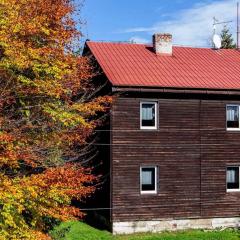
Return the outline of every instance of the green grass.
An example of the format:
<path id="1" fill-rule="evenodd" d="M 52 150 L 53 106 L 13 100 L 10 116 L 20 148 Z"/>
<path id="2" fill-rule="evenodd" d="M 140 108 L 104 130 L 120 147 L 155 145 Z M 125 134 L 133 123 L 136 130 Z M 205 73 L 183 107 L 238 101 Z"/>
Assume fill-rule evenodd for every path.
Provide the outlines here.
<path id="1" fill-rule="evenodd" d="M 61 226 L 57 226 L 54 230 L 50 232 L 50 234 L 54 240 L 112 240 L 112 236 L 109 232 L 105 231 L 101 231 L 97 229 L 93 228 L 86 224 L 81 222 L 78 222 L 74 221 L 76 222 L 66 222 L 59 225 Z"/>
<path id="2" fill-rule="evenodd" d="M 235 230 L 213 231 L 202 231 L 200 230 L 194 231 L 172 232 L 168 232 L 156 234 L 151 234 L 149 233 L 143 234 L 125 235 L 113 236 L 108 232 L 95 229 L 84 223 L 80 222 L 66 222 L 57 227 L 52 231 L 50 233 L 54 240 L 240 240 L 240 231 Z"/>

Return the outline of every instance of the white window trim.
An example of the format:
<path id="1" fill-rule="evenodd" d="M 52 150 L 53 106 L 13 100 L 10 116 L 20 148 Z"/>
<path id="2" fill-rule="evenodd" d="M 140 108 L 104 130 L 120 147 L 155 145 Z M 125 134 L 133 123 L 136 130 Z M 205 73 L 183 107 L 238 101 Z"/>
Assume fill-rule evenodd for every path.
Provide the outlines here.
<path id="1" fill-rule="evenodd" d="M 240 131 L 240 105 L 236 104 L 227 104 L 226 107 L 226 127 L 227 131 Z M 230 106 L 237 106 L 238 108 L 239 117 L 238 115 L 239 118 L 239 128 L 228 128 L 227 125 L 227 107 L 229 107 Z"/>
<path id="2" fill-rule="evenodd" d="M 157 176 L 158 172 L 157 170 L 157 166 L 141 166 L 140 169 L 140 192 L 142 195 L 147 194 L 157 194 L 157 185 L 158 187 L 157 180 Z M 142 168 L 152 168 L 150 169 L 154 168 L 155 170 L 155 190 L 151 191 L 146 190 L 142 190 Z"/>
<path id="3" fill-rule="evenodd" d="M 140 104 L 140 129 L 147 130 L 156 130 L 158 127 L 157 123 L 158 121 L 158 116 L 157 112 L 158 106 L 157 102 L 151 101 L 141 101 Z M 154 104 L 155 108 L 155 125 L 153 126 L 142 126 L 142 105 L 145 104 Z"/>
<path id="4" fill-rule="evenodd" d="M 226 191 L 229 192 L 240 192 L 240 166 L 236 165 L 229 165 L 228 167 L 227 165 L 226 172 Z M 239 177 L 238 175 L 239 179 L 239 188 L 237 189 L 228 189 L 227 186 L 227 169 L 231 167 L 234 167 L 239 168 Z"/>

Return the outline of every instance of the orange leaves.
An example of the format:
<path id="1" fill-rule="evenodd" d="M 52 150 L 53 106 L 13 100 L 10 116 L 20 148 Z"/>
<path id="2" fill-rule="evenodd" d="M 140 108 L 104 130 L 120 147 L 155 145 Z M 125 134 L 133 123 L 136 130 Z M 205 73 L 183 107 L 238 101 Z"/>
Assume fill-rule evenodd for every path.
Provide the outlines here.
<path id="1" fill-rule="evenodd" d="M 9 229 L 9 235 L 6 232 L 6 236 L 10 236 L 11 234 L 19 232 L 19 234 L 26 236 L 22 239 L 42 239 L 42 237 L 46 237 L 48 240 L 48 235 L 41 234 L 41 230 L 45 228 L 44 217 L 53 218 L 65 221 L 71 219 L 83 218 L 84 214 L 80 210 L 70 205 L 72 197 L 76 197 L 81 200 L 87 197 L 94 192 L 94 187 L 89 184 L 96 181 L 96 177 L 92 177 L 90 169 L 85 169 L 79 166 L 71 164 L 68 164 L 63 167 L 52 168 L 40 174 L 22 178 L 18 177 L 14 179 L 8 177 L 0 173 L 0 203 L 3 206 L 0 213 L 0 219 L 4 219 L 2 223 L 0 220 L 0 228 L 4 227 Z M 28 238 L 28 234 L 33 233 L 37 235 L 32 238 Z M 11 239 L 11 237 L 6 237 L 6 239 Z"/>
<path id="2" fill-rule="evenodd" d="M 70 197 L 74 197 L 78 199 L 84 198 L 94 192 L 95 188 L 91 185 L 98 180 L 97 179 L 97 178 L 91 174 L 91 169 L 84 169 L 83 167 L 76 165 L 70 164 L 66 164 L 66 165 L 56 168 L 51 168 L 47 170 L 46 171 L 42 177 L 44 178 L 44 181 L 48 187 L 53 187 L 59 189 L 65 194 Z M 41 176 L 38 176 L 38 180 L 40 178 L 41 180 Z"/>
<path id="3" fill-rule="evenodd" d="M 82 219 L 85 215 L 85 214 L 81 212 L 78 208 L 70 206 L 66 207 L 62 207 L 58 209 L 58 215 L 55 215 L 56 218 L 62 221 L 67 221 L 71 220 Z"/>
<path id="4" fill-rule="evenodd" d="M 36 185 L 45 197 L 46 200 L 48 195 L 50 198 L 47 202 L 53 198 L 55 202 L 54 208 L 49 206 L 45 207 L 43 203 L 42 207 L 42 211 L 46 214 L 53 217 L 57 218 L 61 220 L 65 220 L 70 219 L 74 217 L 83 217 L 83 213 L 76 208 L 65 204 L 73 198 L 81 200 L 87 197 L 94 192 L 95 189 L 92 184 L 97 181 L 97 178 L 91 175 L 91 169 L 85 169 L 77 165 L 67 164 L 62 167 L 53 168 L 47 169 L 44 173 L 37 176 L 33 176 L 29 179 L 31 183 Z"/>
<path id="5" fill-rule="evenodd" d="M 49 163 L 58 158 L 60 162 L 72 155 L 75 147 L 85 143 L 98 124 L 98 115 L 108 110 L 111 99 L 107 97 L 103 98 L 89 99 L 90 91 L 95 92 L 95 87 L 88 81 L 93 75 L 93 68 L 88 58 L 77 56 L 75 52 L 78 38 L 81 34 L 77 29 L 72 15 L 74 8 L 72 1 L 66 0 L 2 0 L 0 11 L 0 86 L 3 90 L 0 94 L 0 131 L 11 135 L 15 138 L 1 143 L 0 166 L 7 165 L 19 168 L 18 163 L 22 162 L 28 166 L 35 167 L 45 162 Z"/>
<path id="6" fill-rule="evenodd" d="M 90 155 L 91 151 L 88 149 L 82 152 L 94 131 L 101 121 L 99 119 L 108 109 L 112 99 L 108 97 L 93 98 L 96 94 L 97 90 L 90 80 L 94 76 L 93 69 L 88 58 L 77 56 L 76 51 L 79 46 L 78 39 L 81 35 L 77 28 L 72 15 L 74 10 L 73 1 L 65 0 L 0 0 L 0 144 L 0 228 L 5 230 L 0 234 L 3 239 L 29 239 L 46 240 L 50 238 L 44 233 L 48 228 L 45 217 L 65 220 L 83 216 L 80 210 L 70 205 L 72 199 L 82 200 L 94 193 L 97 177 L 93 176 L 90 169 L 86 169 L 77 164 L 67 164 L 67 162 L 75 161 L 86 154 Z"/>
<path id="7" fill-rule="evenodd" d="M 18 1 L 14 0 L 10 0 L 3 3 L 4 7 L 8 9 L 7 13 L 8 15 L 8 19 L 13 21 L 15 17 L 15 25 L 11 26 L 10 30 L 15 33 L 19 33 L 20 36 L 27 36 L 36 34 L 51 35 L 55 35 L 51 37 L 59 37 L 59 38 L 68 32 L 74 32 L 74 23 L 69 15 L 73 12 L 74 9 L 72 5 L 69 4 L 69 1 L 65 0 L 60 0 L 56 1 L 50 0 L 43 0 L 39 1 L 35 0 L 20 0 Z M 68 29 L 63 28 L 68 25 Z M 25 20 L 28 19 L 28 21 Z"/>
<path id="8" fill-rule="evenodd" d="M 19 145 L 18 147 L 15 141 L 17 140 L 11 135 L 3 132 L 0 132 L 0 167 L 7 165 L 11 167 L 15 167 L 18 165 L 18 161 L 21 154 L 19 150 L 20 150 Z"/>
<path id="9" fill-rule="evenodd" d="M 19 161 L 23 161 L 31 166 L 35 166 L 34 160 L 36 159 L 36 156 L 32 153 L 30 149 L 28 149 L 27 143 L 26 143 L 23 138 L 22 140 L 17 139 L 17 137 L 5 132 L 0 132 L 0 167 L 20 168 L 19 167 Z"/>
<path id="10" fill-rule="evenodd" d="M 79 113 L 87 118 L 91 117 L 96 116 L 101 112 L 106 112 L 109 108 L 112 101 L 112 97 L 106 96 L 104 97 L 99 97 L 94 99 L 94 100 L 84 103 L 73 103 L 72 108 L 73 109 L 79 112 Z"/>
<path id="11" fill-rule="evenodd" d="M 44 232 L 36 231 L 32 231 L 31 234 L 33 240 L 37 239 L 38 240 L 51 240 L 52 239 L 49 235 L 42 233 Z"/>

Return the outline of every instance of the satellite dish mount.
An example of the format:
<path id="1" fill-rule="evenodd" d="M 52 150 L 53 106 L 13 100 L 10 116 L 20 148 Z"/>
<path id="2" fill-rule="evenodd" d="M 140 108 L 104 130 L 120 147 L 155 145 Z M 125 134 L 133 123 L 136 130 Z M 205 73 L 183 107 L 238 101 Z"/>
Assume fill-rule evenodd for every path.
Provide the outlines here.
<path id="1" fill-rule="evenodd" d="M 213 17 L 213 36 L 212 40 L 214 49 L 220 49 L 222 44 L 221 43 L 221 37 L 217 34 L 216 33 L 216 26 L 222 24 L 227 24 L 232 22 L 234 21 L 229 21 L 219 22 L 218 18 L 217 20 L 216 17 Z"/>

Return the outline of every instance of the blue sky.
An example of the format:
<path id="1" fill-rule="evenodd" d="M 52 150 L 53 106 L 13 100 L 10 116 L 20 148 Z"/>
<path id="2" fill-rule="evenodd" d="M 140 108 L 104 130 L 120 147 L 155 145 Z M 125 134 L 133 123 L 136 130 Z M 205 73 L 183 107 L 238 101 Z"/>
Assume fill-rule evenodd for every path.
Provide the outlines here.
<path id="1" fill-rule="evenodd" d="M 151 35 L 155 32 L 164 32 L 173 33 L 174 45 L 201 46 L 209 46 L 212 32 L 213 17 L 215 16 L 219 21 L 225 21 L 234 20 L 228 25 L 235 37 L 236 19 L 236 0 L 199 1 L 167 0 L 86 0 L 82 11 L 82 18 L 86 21 L 86 25 L 82 26 L 82 31 L 86 37 L 92 40 L 117 41 L 131 41 L 145 43 L 151 41 Z M 217 31 L 220 32 L 222 26 L 218 25 Z"/>

